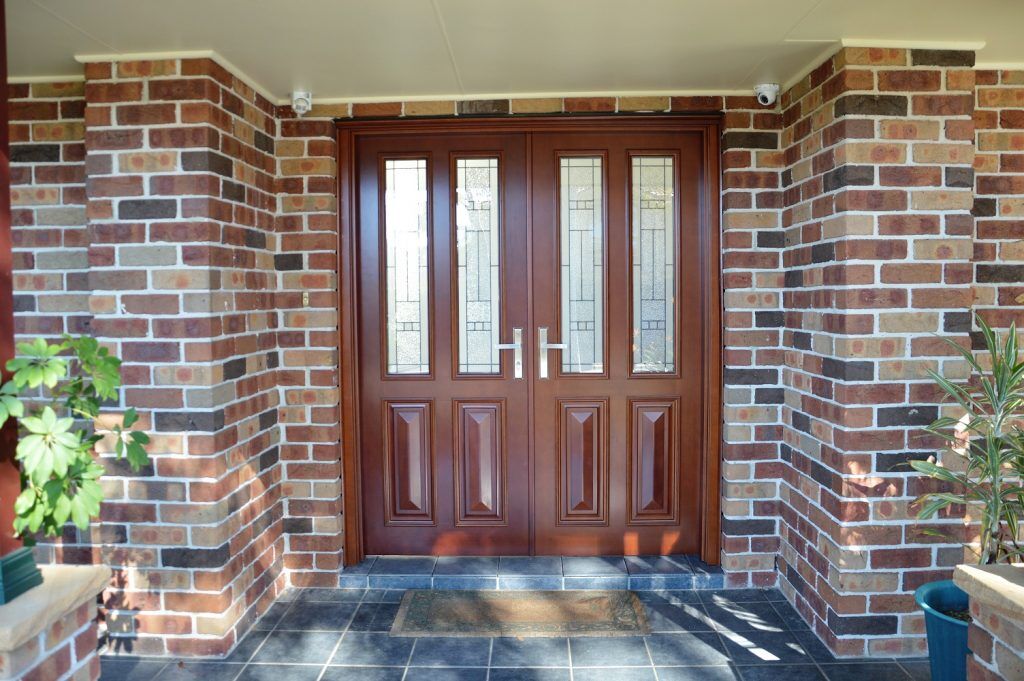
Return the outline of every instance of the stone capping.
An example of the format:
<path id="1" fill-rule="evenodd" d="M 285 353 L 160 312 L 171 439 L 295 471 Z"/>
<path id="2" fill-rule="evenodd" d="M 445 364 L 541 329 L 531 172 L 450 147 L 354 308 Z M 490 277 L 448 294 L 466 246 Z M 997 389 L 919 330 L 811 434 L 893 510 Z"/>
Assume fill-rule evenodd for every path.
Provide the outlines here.
<path id="1" fill-rule="evenodd" d="M 43 574 L 43 584 L 33 588 L 9 603 L 0 607 L 0 653 L 13 652 L 53 624 L 98 595 L 109 582 L 112 572 L 106 565 L 48 565 L 39 567 Z"/>
<path id="2" fill-rule="evenodd" d="M 972 601 L 976 601 L 1018 620 L 1024 620 L 1024 565 L 999 564 L 983 566 L 963 565 L 957 566 L 953 577 L 955 584 L 968 593 Z"/>

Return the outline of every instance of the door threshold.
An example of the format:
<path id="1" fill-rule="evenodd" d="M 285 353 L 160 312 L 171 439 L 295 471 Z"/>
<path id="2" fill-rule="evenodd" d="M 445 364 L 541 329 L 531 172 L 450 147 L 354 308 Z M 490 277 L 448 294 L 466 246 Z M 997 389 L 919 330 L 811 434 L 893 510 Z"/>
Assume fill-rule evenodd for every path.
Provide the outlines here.
<path id="1" fill-rule="evenodd" d="M 589 589 L 647 591 L 674 590 L 701 590 L 725 588 L 724 574 L 720 567 L 708 565 L 695 555 L 673 555 L 669 556 L 609 556 L 589 557 L 567 556 L 442 557 L 426 556 L 368 556 L 362 563 L 344 568 L 339 575 L 339 587 L 344 588 L 363 589 L 506 590 L 582 590 Z"/>

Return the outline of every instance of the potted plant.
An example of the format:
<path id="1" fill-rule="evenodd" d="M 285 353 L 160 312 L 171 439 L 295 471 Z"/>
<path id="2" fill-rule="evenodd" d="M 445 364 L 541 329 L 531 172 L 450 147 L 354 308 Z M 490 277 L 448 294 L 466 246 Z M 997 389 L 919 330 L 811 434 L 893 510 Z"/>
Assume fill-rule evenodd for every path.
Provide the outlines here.
<path id="1" fill-rule="evenodd" d="M 93 338 L 64 336 L 62 342 L 52 344 L 41 338 L 17 346 L 19 356 L 6 363 L 12 377 L 0 387 L 0 427 L 9 419 L 16 419 L 20 433 L 15 453 L 21 476 L 21 494 L 13 501 L 15 513 L 14 531 L 27 546 L 5 556 L 0 564 L 0 605 L 42 581 L 29 549 L 36 535 L 58 536 L 68 521 L 84 531 L 92 520 L 99 516 L 103 492 L 99 481 L 105 470 L 95 459 L 96 447 L 108 432 L 113 438 L 113 448 L 118 458 L 125 457 L 135 472 L 150 461 L 144 447 L 150 441 L 146 433 L 130 429 L 139 419 L 133 407 L 126 410 L 118 423 L 111 424 L 106 416 L 101 422 L 101 406 L 119 397 L 121 361 Z"/>
<path id="2" fill-rule="evenodd" d="M 967 545 L 977 556 L 979 564 L 1018 562 L 1024 557 L 1021 541 L 1020 520 L 1024 512 L 1024 489 L 1021 484 L 1024 467 L 1024 434 L 1018 421 L 1024 417 L 1024 363 L 1020 359 L 1016 327 L 1012 324 L 1004 343 L 979 316 L 978 320 L 991 367 L 986 370 L 969 349 L 947 340 L 973 369 L 971 379 L 963 384 L 955 383 L 930 370 L 930 375 L 948 399 L 956 403 L 960 416 L 942 416 L 924 430 L 943 440 L 945 456 L 957 458 L 961 465 L 945 468 L 933 460 L 909 462 L 914 469 L 944 484 L 945 489 L 924 494 L 916 502 L 920 504 L 919 518 L 927 519 L 950 507 L 964 507 L 976 513 L 979 529 L 978 547 Z M 924 610 L 933 681 L 960 681 L 966 678 L 967 630 L 970 620 L 967 595 L 949 579 L 922 585 L 915 593 L 916 602 Z M 930 534 L 942 534 L 931 530 L 924 530 Z"/>

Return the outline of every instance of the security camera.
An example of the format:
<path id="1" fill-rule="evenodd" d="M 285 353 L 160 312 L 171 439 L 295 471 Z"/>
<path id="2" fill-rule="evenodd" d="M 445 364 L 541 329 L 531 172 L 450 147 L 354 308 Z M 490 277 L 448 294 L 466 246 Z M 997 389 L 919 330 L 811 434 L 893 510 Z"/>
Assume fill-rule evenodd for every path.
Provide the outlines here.
<path id="1" fill-rule="evenodd" d="M 769 106 L 775 103 L 780 90 L 779 84 L 772 83 L 756 84 L 754 90 L 758 103 L 764 106 Z"/>
<path id="2" fill-rule="evenodd" d="M 298 91 L 292 92 L 292 109 L 297 116 L 301 116 L 309 112 L 312 106 L 312 98 L 310 92 Z"/>

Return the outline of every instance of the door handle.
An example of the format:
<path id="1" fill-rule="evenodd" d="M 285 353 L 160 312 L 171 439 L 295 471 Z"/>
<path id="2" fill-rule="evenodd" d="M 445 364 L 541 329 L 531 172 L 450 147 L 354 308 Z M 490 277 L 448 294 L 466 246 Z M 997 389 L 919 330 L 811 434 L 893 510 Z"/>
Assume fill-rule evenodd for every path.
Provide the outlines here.
<path id="1" fill-rule="evenodd" d="M 568 346 L 564 343 L 548 343 L 548 331 L 547 327 L 538 327 L 539 379 L 546 379 L 549 377 L 548 372 L 548 350 L 566 350 Z"/>
<path id="2" fill-rule="evenodd" d="M 523 379 L 523 357 L 522 328 L 513 328 L 513 343 L 500 343 L 493 346 L 499 350 L 513 350 L 514 379 Z"/>

